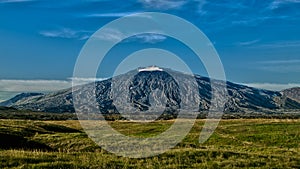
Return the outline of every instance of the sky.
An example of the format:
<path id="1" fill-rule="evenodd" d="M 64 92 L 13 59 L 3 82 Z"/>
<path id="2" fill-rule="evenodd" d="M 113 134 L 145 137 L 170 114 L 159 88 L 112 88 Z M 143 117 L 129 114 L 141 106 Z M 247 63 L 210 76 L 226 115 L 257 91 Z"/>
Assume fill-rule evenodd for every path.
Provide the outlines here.
<path id="1" fill-rule="evenodd" d="M 290 87 L 300 86 L 300 54 L 300 0 L 266 0 L 262 1 L 250 0 L 230 1 L 224 0 L 220 1 L 198 0 L 72 0 L 0 0 L 0 91 L 52 91 L 70 86 L 70 81 L 77 58 L 82 48 L 92 34 L 107 23 L 124 16 L 142 12 L 161 12 L 175 15 L 184 19 L 197 26 L 210 40 L 216 49 L 223 64 L 226 76 L 229 81 L 272 90 L 279 90 Z M 190 64 L 195 74 L 207 75 L 204 66 L 190 59 L 193 54 L 181 44 L 170 38 L 156 34 L 147 34 L 134 37 L 130 40 L 125 40 L 107 55 L 107 60 L 103 62 L 103 71 L 98 74 L 98 78 L 107 78 L 122 60 L 125 56 L 142 49 L 156 47 L 171 51 Z M 112 31 L 102 38 L 122 38 L 120 33 Z M 19 86 L 30 86 L 24 88 Z"/>

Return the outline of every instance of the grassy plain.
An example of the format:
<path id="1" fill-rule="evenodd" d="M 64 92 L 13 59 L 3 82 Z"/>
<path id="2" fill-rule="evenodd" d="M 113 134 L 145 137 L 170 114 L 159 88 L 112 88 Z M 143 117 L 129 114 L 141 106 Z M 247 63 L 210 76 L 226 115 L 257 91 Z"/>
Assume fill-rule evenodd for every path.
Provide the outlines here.
<path id="1" fill-rule="evenodd" d="M 184 140 L 172 149 L 161 155 L 147 158 L 134 159 L 116 156 L 102 149 L 93 142 L 85 133 L 82 129 L 78 121 L 74 120 L 56 121 L 18 120 L 0 120 L 0 168 L 258 168 L 300 168 L 300 119 L 235 119 L 233 120 L 222 120 L 211 138 L 203 144 L 198 144 L 199 134 L 204 123 L 204 120 L 197 120 L 193 128 Z M 124 134 L 137 137 L 149 137 L 158 134 L 167 129 L 175 122 L 169 119 L 168 121 L 157 121 L 146 125 L 137 123 L 122 121 L 109 122 L 111 126 Z"/>

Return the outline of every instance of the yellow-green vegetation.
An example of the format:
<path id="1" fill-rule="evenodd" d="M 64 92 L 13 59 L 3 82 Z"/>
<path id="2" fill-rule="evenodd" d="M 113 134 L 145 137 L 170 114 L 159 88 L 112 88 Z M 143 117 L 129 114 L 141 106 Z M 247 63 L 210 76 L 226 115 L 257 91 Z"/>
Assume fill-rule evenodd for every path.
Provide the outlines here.
<path id="1" fill-rule="evenodd" d="M 203 144 L 198 144 L 199 134 L 204 123 L 204 120 L 197 120 L 193 128 L 186 138 L 174 148 L 161 155 L 153 157 L 138 159 L 132 159 L 123 157 L 119 157 L 102 149 L 91 140 L 88 137 L 81 128 L 79 122 L 70 120 L 64 121 L 41 121 L 19 120 L 0 120 L 0 168 L 257 168 L 300 168 L 300 119 L 295 119 L 291 120 L 285 119 L 238 119 L 234 120 L 222 120 L 217 129 L 209 140 Z M 124 134 L 136 137 L 149 137 L 158 134 L 167 129 L 173 124 L 173 121 L 158 121 L 147 124 L 119 121 L 109 122 L 114 128 Z"/>

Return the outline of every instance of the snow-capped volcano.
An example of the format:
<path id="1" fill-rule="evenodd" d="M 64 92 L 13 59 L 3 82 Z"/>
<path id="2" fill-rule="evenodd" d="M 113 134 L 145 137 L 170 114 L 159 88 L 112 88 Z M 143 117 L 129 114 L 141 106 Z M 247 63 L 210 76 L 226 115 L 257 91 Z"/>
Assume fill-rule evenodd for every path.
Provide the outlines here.
<path id="1" fill-rule="evenodd" d="M 188 101 L 195 101 L 189 105 L 196 105 L 200 111 L 204 112 L 210 109 L 212 94 L 211 81 L 215 81 L 215 90 L 217 95 L 221 95 L 223 86 L 218 84 L 217 80 L 212 79 L 198 75 L 189 75 L 166 68 L 160 68 L 156 66 L 149 66 L 151 67 L 139 68 L 116 77 L 79 86 L 59 91 L 45 94 L 22 94 L 0 104 L 0 106 L 7 106 L 19 109 L 58 113 L 69 112 L 75 112 L 73 104 L 73 92 L 76 92 L 78 96 L 85 95 L 87 100 L 92 100 L 88 97 L 95 97 L 100 111 L 104 114 L 114 113 L 118 113 L 116 105 L 118 98 L 116 94 L 121 93 L 125 91 L 121 98 L 129 106 L 144 112 L 150 111 L 153 105 L 161 106 L 171 113 L 175 112 L 179 109 L 183 109 L 183 105 L 187 105 Z M 292 109 L 300 109 L 300 100 L 289 97 L 286 94 L 275 91 L 264 90 L 245 86 L 229 82 L 225 82 L 227 87 L 229 98 L 225 105 L 224 112 L 268 112 L 268 113 L 279 110 Z M 189 95 L 187 91 L 192 91 L 191 78 L 195 80 L 197 91 Z M 223 105 L 222 100 L 216 100 L 218 105 Z M 120 84 L 113 88 L 113 87 L 115 83 Z M 293 96 L 298 94 L 295 91 Z M 127 110 L 126 106 L 123 110 Z M 178 85 L 180 81 L 181 86 Z"/>

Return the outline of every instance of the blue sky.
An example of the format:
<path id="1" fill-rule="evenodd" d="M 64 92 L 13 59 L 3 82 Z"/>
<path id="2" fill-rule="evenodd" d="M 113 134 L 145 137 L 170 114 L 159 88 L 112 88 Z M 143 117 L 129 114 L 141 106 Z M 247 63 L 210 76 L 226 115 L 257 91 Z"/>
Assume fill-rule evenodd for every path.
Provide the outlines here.
<path id="1" fill-rule="evenodd" d="M 61 80 L 63 84 L 71 77 L 76 59 L 81 49 L 89 37 L 97 30 L 109 22 L 123 16 L 140 12 L 162 12 L 176 15 L 185 19 L 199 27 L 213 43 L 219 54 L 224 66 L 227 79 L 234 82 L 249 84 L 258 87 L 273 89 L 274 85 L 293 86 L 300 84 L 300 69 L 300 0 L 266 0 L 262 1 L 250 0 L 231 1 L 185 0 L 69 0 L 0 0 L 0 79 L 5 80 L 23 80 L 31 80 L 57 80 Z M 135 50 L 150 47 L 163 47 L 178 54 L 184 59 L 189 60 L 183 50 L 176 51 L 178 47 L 175 42 L 171 42 L 168 38 L 156 35 L 137 36 L 135 41 L 127 42 L 119 47 L 119 52 L 112 52 L 110 57 L 113 61 L 120 54 L 129 54 Z M 204 69 L 195 67 L 195 73 L 205 74 Z M 104 73 L 99 75 L 105 77 L 110 75 Z M 114 32 L 113 38 L 117 38 L 118 34 Z"/>

